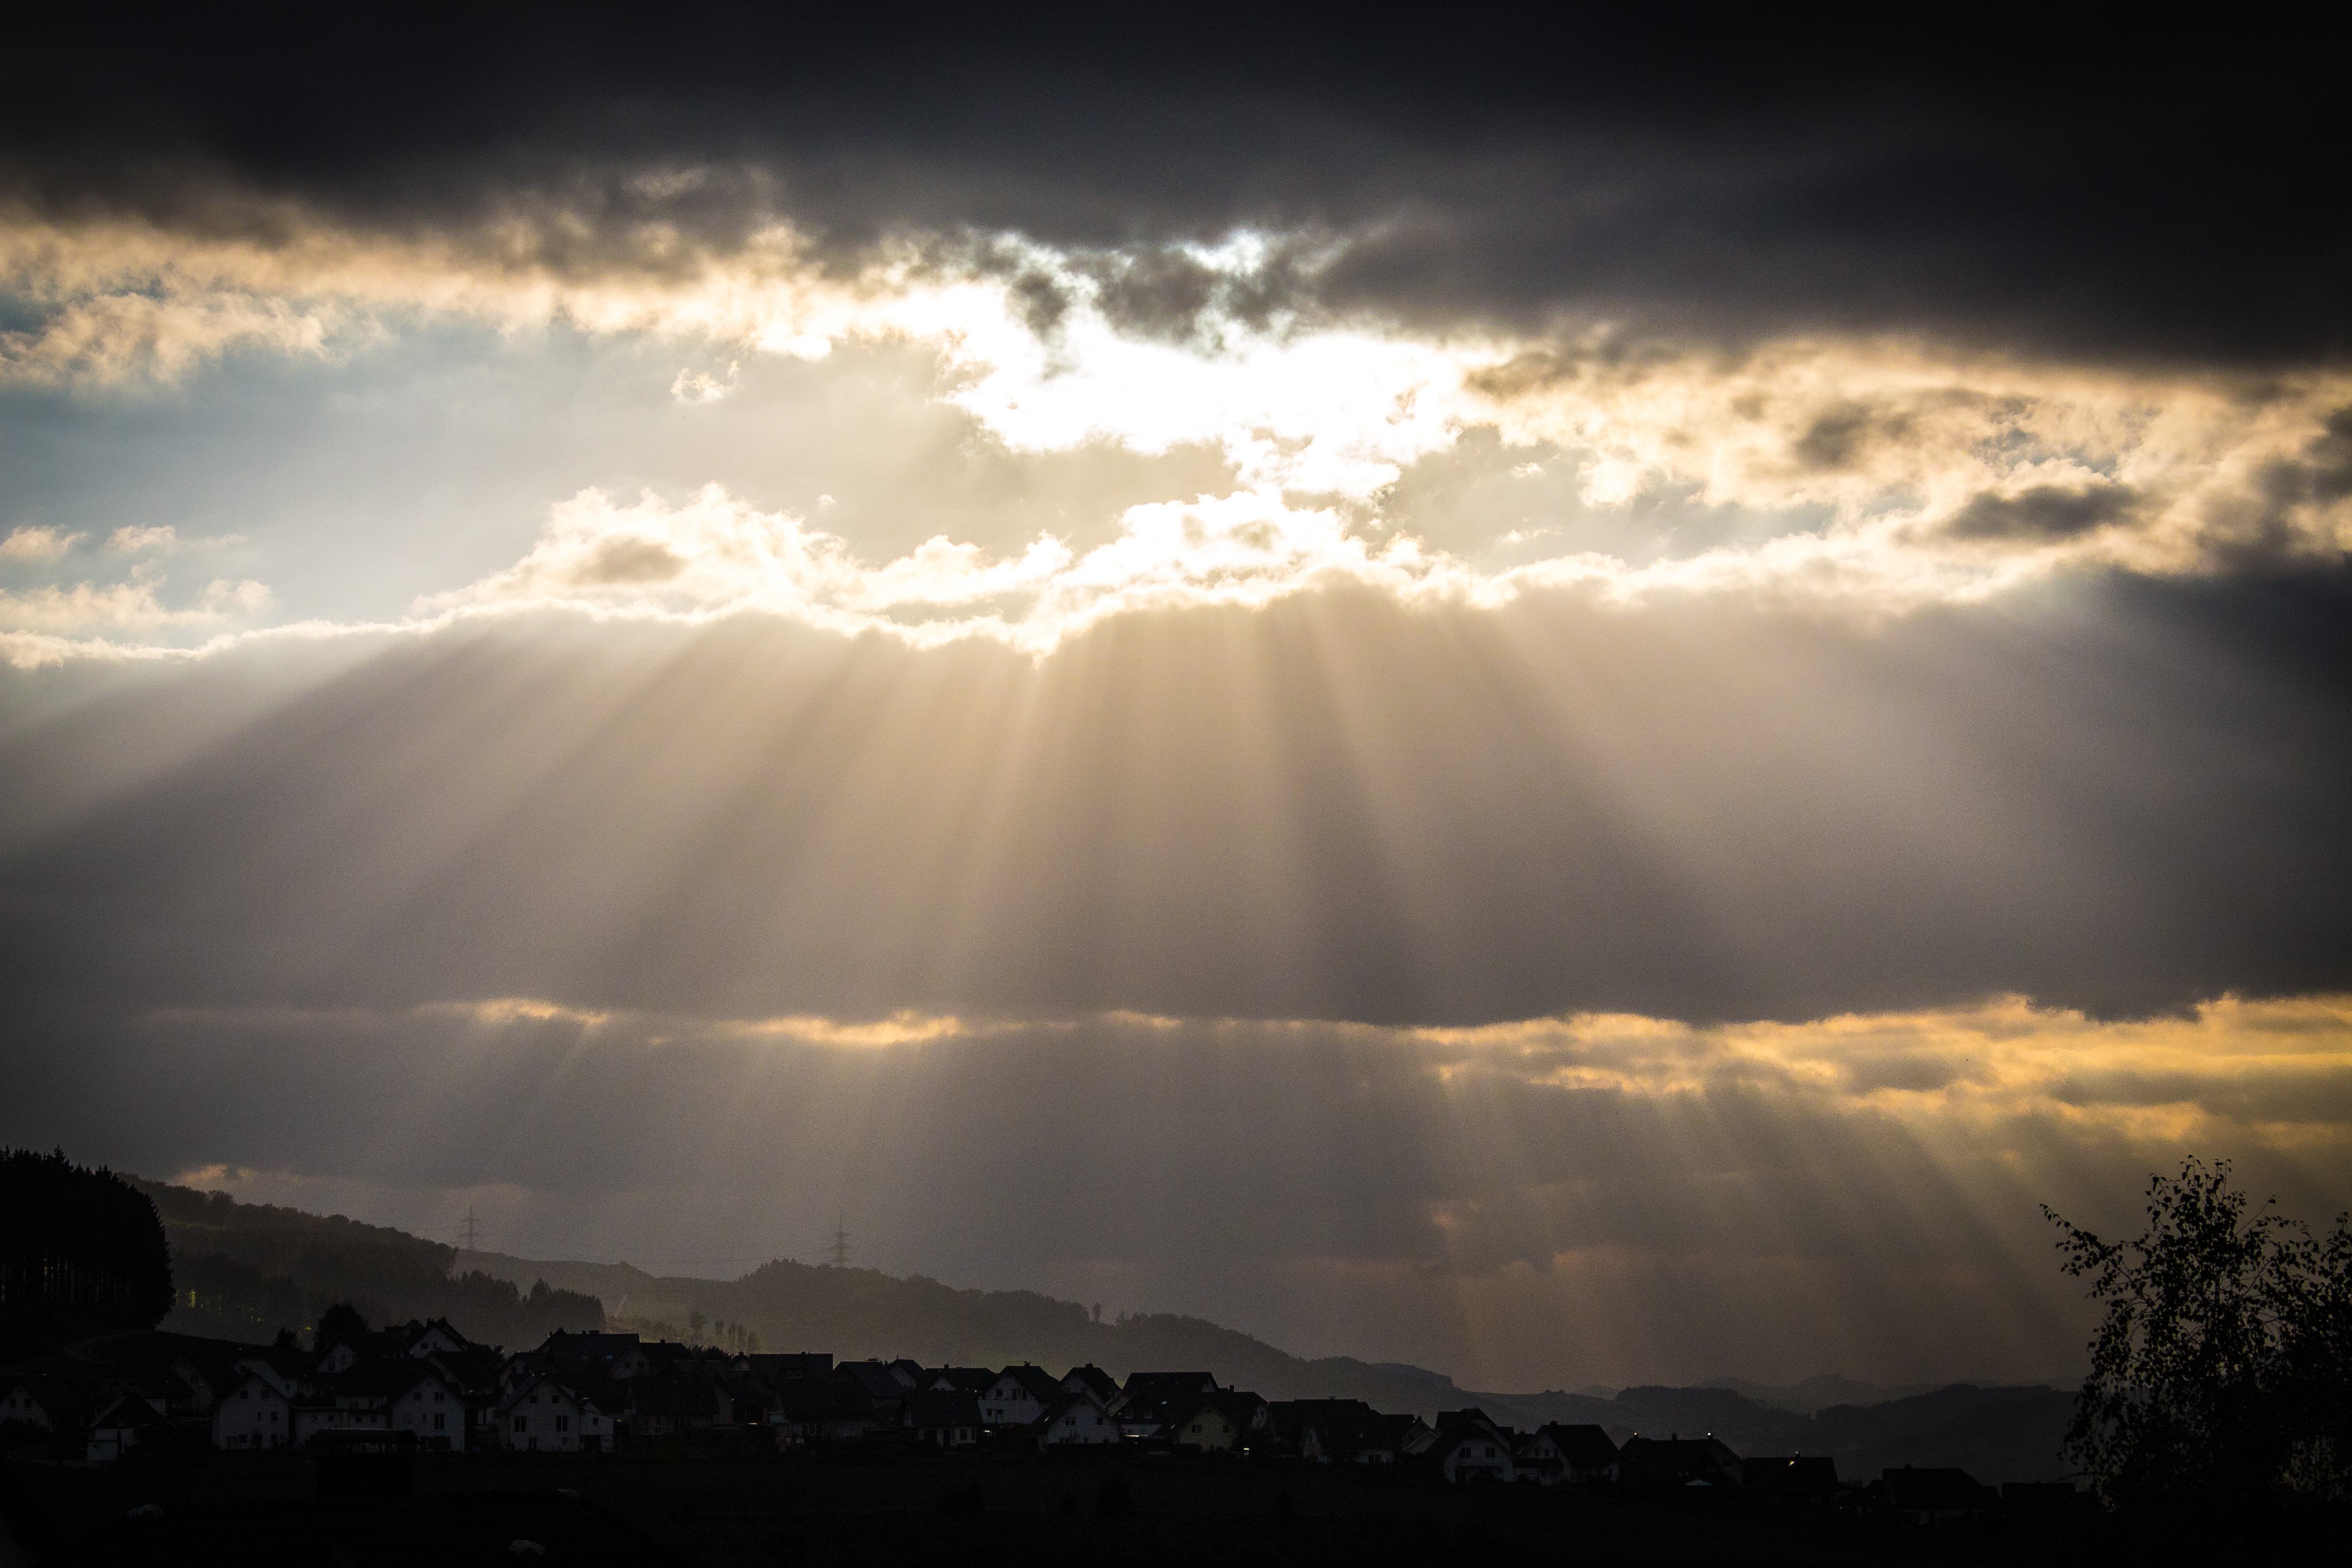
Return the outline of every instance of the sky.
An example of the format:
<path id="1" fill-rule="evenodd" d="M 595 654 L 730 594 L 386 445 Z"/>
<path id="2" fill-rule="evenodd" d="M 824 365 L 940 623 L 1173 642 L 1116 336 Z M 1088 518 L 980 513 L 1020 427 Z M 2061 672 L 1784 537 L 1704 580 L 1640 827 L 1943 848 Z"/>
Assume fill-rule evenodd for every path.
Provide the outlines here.
<path id="1" fill-rule="evenodd" d="M 1206 9 L 1141 38 L 1081 16 L 879 26 L 771 9 L 692 8 L 635 31 L 527 7 L 272 23 L 41 24 L 0 129 L 0 1141 L 450 1238 L 469 1209 L 499 1250 L 718 1274 L 824 1253 L 837 1218 L 873 1266 L 1222 1321 L 1301 1352 L 1413 1362 L 1496 1390 L 1744 1378 L 2032 1379 L 2079 1373 L 2090 1320 L 2041 1211 L 2125 1227 L 2149 1173 L 2200 1154 L 2314 1222 L 2352 1205 L 2352 296 L 2328 158 L 2347 128 L 2317 53 L 2266 34 L 2184 39 L 1996 10 L 1847 26 L 1465 15 L 1374 37 Z"/>

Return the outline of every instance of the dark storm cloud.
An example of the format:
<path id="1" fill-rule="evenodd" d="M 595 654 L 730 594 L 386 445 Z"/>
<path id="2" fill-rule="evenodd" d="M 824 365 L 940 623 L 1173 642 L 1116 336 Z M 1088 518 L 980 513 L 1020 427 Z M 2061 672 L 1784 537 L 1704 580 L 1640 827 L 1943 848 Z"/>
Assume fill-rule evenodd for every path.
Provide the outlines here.
<path id="1" fill-rule="evenodd" d="M 60 21 L 23 51 L 42 63 L 0 105 L 10 184 L 53 214 L 137 208 L 191 227 L 282 223 L 229 197 L 286 195 L 360 226 L 461 236 L 499 218 L 499 254 L 563 270 L 677 268 L 694 258 L 649 219 L 719 247 L 784 212 L 850 251 L 892 231 L 1013 230 L 1078 249 L 1143 246 L 1131 317 L 1155 330 L 1192 309 L 1183 267 L 1151 247 L 1255 224 L 1349 239 L 1303 297 L 1323 309 L 1368 309 L 1435 324 L 1608 315 L 1656 332 L 1726 342 L 1787 329 L 1893 330 L 2063 354 L 2283 362 L 2339 357 L 2352 340 L 2341 279 L 2349 219 L 2324 192 L 2346 112 L 2325 56 L 2249 27 L 2179 34 L 2033 14 L 1936 13 L 1861 27 L 1783 16 L 1633 22 L 1573 14 L 1459 16 L 1447 27 L 1328 29 L 1251 15 L 1131 37 L 1042 21 L 1026 29 L 966 14 L 880 19 L 720 6 L 626 31 L 562 10 L 321 18 L 283 27 L 183 13 L 146 28 Z"/>
<path id="2" fill-rule="evenodd" d="M 701 629 L 522 618 L 405 640 L 138 776 L 127 765 L 150 711 L 254 710 L 237 657 L 145 680 L 16 732 L 0 750 L 0 784 L 51 826 L 16 831 L 0 876 L 10 993 L 210 1005 L 394 1005 L 503 994 L 693 1014 L 874 1016 L 898 1007 L 1031 1016 L 1129 1007 L 1161 1014 L 1466 1023 L 1593 1008 L 1688 1018 L 1802 1017 L 2016 993 L 2113 1014 L 2351 985 L 2352 850 L 2340 805 L 2352 780 L 2342 574 L 2194 585 L 2074 584 L 1988 612 L 1928 612 L 1873 631 L 1707 604 L 1626 614 L 1549 597 L 1499 612 L 1412 612 L 1356 594 L 1105 622 L 1038 666 L 988 644 L 915 653 L 744 616 Z"/>
<path id="3" fill-rule="evenodd" d="M 2222 564 L 2243 570 L 2271 570 L 2308 552 L 2308 543 L 2293 521 L 2297 508 L 2335 503 L 2352 494 L 2352 407 L 2332 413 L 2319 434 L 2300 453 L 2263 466 L 2247 494 L 2211 505 L 2208 520 L 2223 538 L 2236 542 L 2225 553 Z"/>
<path id="4" fill-rule="evenodd" d="M 1972 499 L 1942 525 L 1944 533 L 1964 540 L 2034 541 L 2063 540 L 2129 518 L 2137 499 L 2126 487 L 2110 486 L 2079 489 L 2042 485 L 2009 496 L 1984 494 Z"/>

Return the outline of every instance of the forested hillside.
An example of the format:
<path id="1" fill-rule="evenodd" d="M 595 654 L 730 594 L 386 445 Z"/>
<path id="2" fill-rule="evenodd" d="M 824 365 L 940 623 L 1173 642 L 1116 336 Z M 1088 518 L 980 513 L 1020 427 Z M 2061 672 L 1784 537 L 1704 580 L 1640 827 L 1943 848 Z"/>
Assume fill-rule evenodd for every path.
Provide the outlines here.
<path id="1" fill-rule="evenodd" d="M 280 1328 L 308 1331 L 324 1306 L 349 1301 L 373 1322 L 445 1316 L 472 1340 L 516 1348 L 535 1344 L 553 1329 L 602 1328 L 604 1315 L 598 1298 L 534 1281 L 529 1287 L 475 1269 L 457 1272 L 457 1250 L 398 1230 L 270 1205 L 239 1204 L 226 1195 L 133 1179 L 156 1205 L 171 1250 L 175 1305 L 163 1326 L 173 1331 L 255 1342 L 271 1339 Z"/>

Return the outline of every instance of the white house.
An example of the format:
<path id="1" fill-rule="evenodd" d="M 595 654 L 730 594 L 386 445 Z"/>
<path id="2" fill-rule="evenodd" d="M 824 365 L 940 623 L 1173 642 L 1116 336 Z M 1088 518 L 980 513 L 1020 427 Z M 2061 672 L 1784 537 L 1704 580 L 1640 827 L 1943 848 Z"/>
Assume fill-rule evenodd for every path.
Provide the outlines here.
<path id="1" fill-rule="evenodd" d="M 499 1407 L 499 1430 L 502 1445 L 509 1450 L 573 1452 L 610 1447 L 614 1430 L 612 1417 L 599 1410 L 593 1402 L 547 1376 L 529 1380 L 508 1395 Z"/>
<path id="2" fill-rule="evenodd" d="M 59 1393 L 41 1389 L 29 1383 L 19 1381 L 0 1384 L 0 1425 L 21 1424 L 54 1432 L 65 1419 L 64 1401 Z"/>
<path id="3" fill-rule="evenodd" d="M 1447 1482 L 1454 1483 L 1479 1480 L 1512 1481 L 1517 1479 L 1517 1471 L 1511 1443 L 1496 1432 L 1465 1429 L 1442 1439 L 1441 1468 Z"/>
<path id="4" fill-rule="evenodd" d="M 410 1342 L 407 1352 L 411 1357 L 421 1359 L 432 1355 L 459 1353 L 470 1348 L 469 1342 L 445 1319 L 435 1319 L 421 1327 Z"/>
<path id="5" fill-rule="evenodd" d="M 412 1431 L 417 1435 L 421 1450 L 459 1452 L 466 1451 L 466 1408 L 457 1389 L 429 1369 L 415 1375 L 404 1391 L 393 1398 L 388 1410 L 390 1429 Z"/>
<path id="6" fill-rule="evenodd" d="M 1119 1424 L 1103 1410 L 1090 1394 L 1071 1394 L 1052 1406 L 1042 1416 L 1038 1426 L 1040 1448 L 1103 1446 L 1116 1446 L 1123 1440 Z"/>
<path id="7" fill-rule="evenodd" d="M 93 1464 L 110 1462 L 140 1447 L 152 1445 L 169 1434 L 170 1423 L 159 1406 L 163 1403 L 130 1390 L 103 1402 L 90 1424 L 86 1445 L 86 1459 Z"/>
<path id="8" fill-rule="evenodd" d="M 293 1352 L 258 1352 L 239 1358 L 233 1363 L 236 1373 L 261 1375 L 289 1403 L 302 1397 L 309 1382 L 300 1366 L 301 1358 Z"/>
<path id="9" fill-rule="evenodd" d="M 247 1373 L 214 1402 L 211 1427 L 213 1446 L 226 1450 L 258 1450 L 284 1447 L 292 1444 L 294 1426 L 291 1403 L 274 1382 L 257 1373 Z"/>
<path id="10" fill-rule="evenodd" d="M 1055 1381 L 1035 1366 L 1009 1367 L 979 1392 L 982 1423 L 987 1426 L 1033 1426 L 1040 1419 L 1048 1406 L 1059 1402 L 1066 1393 Z"/>

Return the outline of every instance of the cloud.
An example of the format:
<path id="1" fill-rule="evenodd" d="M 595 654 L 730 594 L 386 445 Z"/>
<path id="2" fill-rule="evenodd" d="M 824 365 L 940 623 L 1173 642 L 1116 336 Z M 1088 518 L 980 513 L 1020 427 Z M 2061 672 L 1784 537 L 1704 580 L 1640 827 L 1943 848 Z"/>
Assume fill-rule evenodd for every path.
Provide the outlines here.
<path id="1" fill-rule="evenodd" d="M 677 508 L 649 494 L 633 507 L 617 507 L 602 492 L 589 491 L 554 508 L 542 537 L 518 564 L 460 591 L 421 600 L 418 612 L 572 605 L 699 619 L 746 610 L 787 615 L 832 630 L 883 632 L 924 646 L 980 636 L 1043 654 L 1106 616 L 1154 607 L 1265 603 L 1336 578 L 1407 582 L 1431 574 L 1410 543 L 1377 551 L 1329 510 L 1293 509 L 1270 493 L 1246 493 L 1128 508 L 1115 540 L 1080 555 L 1055 537 L 1041 536 L 1013 559 L 992 560 L 978 547 L 935 537 L 906 556 L 872 567 L 856 561 L 845 541 L 787 514 L 764 513 L 713 485 Z"/>
<path id="2" fill-rule="evenodd" d="M 0 630 L 43 633 L 55 633 L 98 629 L 144 630 L 212 625 L 255 615 L 268 606 L 272 597 L 267 586 L 259 582 L 216 579 L 206 585 L 193 603 L 174 609 L 161 603 L 155 580 L 137 580 L 100 586 L 84 582 L 64 589 L 51 586 L 19 592 L 0 592 Z"/>
<path id="3" fill-rule="evenodd" d="M 717 377 L 709 373 L 681 369 L 672 384 L 670 390 L 673 400 L 688 404 L 706 404 L 719 401 L 729 395 L 734 388 L 738 366 L 730 363 L 725 377 Z"/>
<path id="4" fill-rule="evenodd" d="M 2121 487 L 2099 486 L 2074 489 L 2037 484 L 2013 495 L 1979 494 L 1943 523 L 1944 532 L 1962 540 L 2063 540 L 2128 519 L 2137 498 Z"/>
<path id="5" fill-rule="evenodd" d="M 550 18 L 311 46 L 217 28 L 131 39 L 68 33 L 43 58 L 72 64 L 7 108 L 0 173 L 34 206 L 133 213 L 194 230 L 268 232 L 257 189 L 384 236 L 455 237 L 569 275 L 665 275 L 783 217 L 836 260 L 891 237 L 1019 235 L 1055 247 L 1117 254 L 1136 322 L 1182 326 L 1202 287 L 1183 247 L 1244 227 L 1333 236 L 1337 258 L 1313 279 L 1312 309 L 1483 331 L 1604 318 L 1711 348 L 1796 332 L 1917 333 L 2007 352 L 2107 360 L 2314 364 L 2340 352 L 2346 319 L 2333 268 L 2345 220 L 2305 195 L 2324 185 L 2337 119 L 2319 62 L 2285 60 L 2255 39 L 2136 37 L 2043 18 L 2037 51 L 1925 24 L 1871 31 L 1776 20 L 1707 29 L 1571 16 L 1521 20 L 1506 52 L 1483 35 L 1346 39 L 1250 16 L 1248 49 L 1160 37 L 1149 51 L 1061 28 L 939 24 L 916 43 L 855 18 L 787 26 L 729 8 L 679 15 L 662 29 L 572 25 L 552 68 Z M 313 84 L 265 126 L 240 109 L 297 77 Z M 449 109 L 427 126 L 403 110 L 421 92 Z"/>
<path id="6" fill-rule="evenodd" d="M 0 539 L 0 561 L 36 562 L 53 560 L 69 552 L 83 536 L 79 533 L 66 533 L 47 525 L 15 528 L 5 539 Z"/>
<path id="7" fill-rule="evenodd" d="M 1223 496 L 1168 498 L 1108 521 L 1129 532 L 1168 506 L 1244 508 L 1311 530 L 1337 518 L 1340 542 L 1306 552 L 1292 581 L 1340 568 L 1412 597 L 1434 592 L 1503 603 L 1527 587 L 1579 584 L 1633 601 L 1659 593 L 1760 594 L 1885 614 L 1996 595 L 2056 574 L 2113 568 L 2171 574 L 2240 570 L 2252 563 L 2339 558 L 2352 539 L 2352 489 L 2337 482 L 2336 420 L 2352 388 L 2335 370 L 2247 378 L 2032 362 L 1895 339 L 1793 336 L 1751 344 L 1735 357 L 1598 327 L 1532 337 L 1437 336 L 1249 302 L 1269 270 L 1303 276 L 1297 239 L 1247 230 L 1162 255 L 1055 248 L 1006 236 L 965 253 L 901 242 L 832 263 L 791 227 L 762 228 L 730 253 L 686 247 L 667 268 L 568 273 L 528 221 L 517 254 L 341 231 L 293 209 L 275 240 L 184 236 L 121 220 L 24 219 L 11 231 L 16 269 L 58 313 L 17 342 L 23 363 L 100 378 L 184 373 L 227 339 L 139 337 L 101 352 L 79 339 L 48 342 L 85 305 L 182 300 L 198 313 L 339 321 L 354 342 L 408 313 L 697 342 L 740 354 L 825 355 L 840 342 L 919 343 L 936 358 L 939 397 L 1012 454 L 1072 454 L 1102 444 L 1143 457 L 1200 447 L 1220 455 L 1238 489 Z M 922 636 L 1003 634 L 1045 647 L 1059 633 L 984 600 L 1086 580 L 1071 625 L 1155 598 L 1089 578 L 1116 559 L 1006 561 L 950 533 L 895 565 L 851 565 L 852 541 L 808 533 L 803 560 L 750 594 L 614 537 L 609 559 L 557 562 L 562 540 L 496 579 L 425 595 L 438 607 L 572 595 L 655 608 L 789 600 L 851 629 L 905 603 L 979 606 L 960 630 L 928 616 Z M 1574 474 L 1573 506 L 1630 517 L 1662 499 L 1751 520 L 1698 548 L 1594 550 L 1535 514 L 1491 537 L 1559 538 L 1549 557 L 1474 566 L 1422 539 L 1391 502 L 1419 467 L 1461 453 L 1479 431 L 1499 435 L 1514 472 Z M 706 404 L 737 384 L 742 359 L 727 374 L 678 372 L 670 394 Z M 1119 290 L 1173 289 L 1189 279 L 1183 309 L 1161 321 Z M 1055 290 L 1052 322 L 1032 320 L 1038 280 Z M 1281 574 L 1259 562 L 1243 574 L 1259 590 Z M 297 334 L 294 353 L 325 352 L 323 336 Z M 843 572 L 882 574 L 850 590 Z"/>

